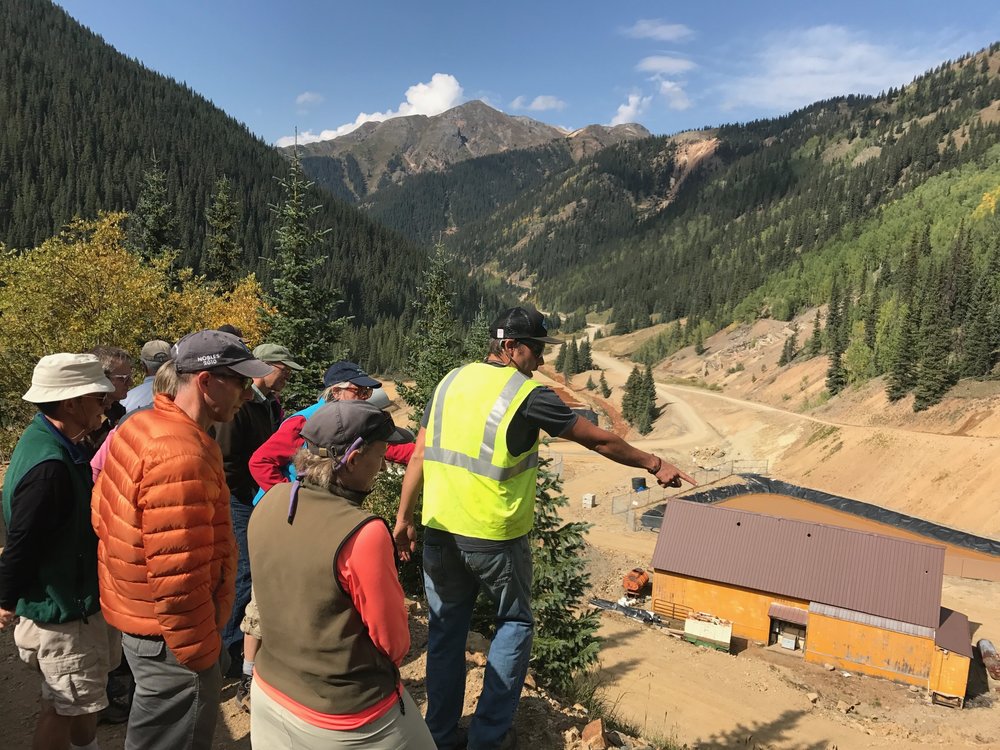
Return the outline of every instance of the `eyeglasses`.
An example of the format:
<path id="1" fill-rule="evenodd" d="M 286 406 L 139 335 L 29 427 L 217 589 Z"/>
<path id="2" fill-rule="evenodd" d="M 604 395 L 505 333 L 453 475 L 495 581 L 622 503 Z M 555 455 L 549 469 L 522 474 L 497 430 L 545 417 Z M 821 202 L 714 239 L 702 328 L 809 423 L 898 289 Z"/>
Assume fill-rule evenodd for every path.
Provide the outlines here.
<path id="1" fill-rule="evenodd" d="M 225 370 L 212 370 L 211 374 L 223 379 L 235 380 L 243 391 L 248 390 L 253 384 L 253 378 L 243 376 L 233 372 Z"/>
<path id="2" fill-rule="evenodd" d="M 360 400 L 367 400 L 373 395 L 373 387 L 366 387 L 358 386 L 354 384 L 350 384 L 350 385 L 337 388 L 337 390 L 350 391 L 356 394 Z"/>
<path id="3" fill-rule="evenodd" d="M 108 393 L 102 393 L 100 394 L 84 394 L 84 398 L 90 398 L 99 401 L 103 409 L 106 408 L 113 402 L 112 394 Z"/>
<path id="4" fill-rule="evenodd" d="M 109 380 L 114 381 L 118 381 L 122 383 L 130 382 L 132 378 L 132 374 L 120 375 L 115 375 L 107 374 L 106 376 Z"/>

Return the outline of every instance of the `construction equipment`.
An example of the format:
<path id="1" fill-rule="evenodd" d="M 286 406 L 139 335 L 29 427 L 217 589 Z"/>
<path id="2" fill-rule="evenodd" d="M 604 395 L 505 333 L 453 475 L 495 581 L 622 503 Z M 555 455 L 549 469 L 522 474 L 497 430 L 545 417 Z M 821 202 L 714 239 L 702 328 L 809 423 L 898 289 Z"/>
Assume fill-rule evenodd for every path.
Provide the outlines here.
<path id="1" fill-rule="evenodd" d="M 623 588 L 628 595 L 635 596 L 641 596 L 649 583 L 649 576 L 645 569 L 641 568 L 634 568 L 623 577 Z"/>

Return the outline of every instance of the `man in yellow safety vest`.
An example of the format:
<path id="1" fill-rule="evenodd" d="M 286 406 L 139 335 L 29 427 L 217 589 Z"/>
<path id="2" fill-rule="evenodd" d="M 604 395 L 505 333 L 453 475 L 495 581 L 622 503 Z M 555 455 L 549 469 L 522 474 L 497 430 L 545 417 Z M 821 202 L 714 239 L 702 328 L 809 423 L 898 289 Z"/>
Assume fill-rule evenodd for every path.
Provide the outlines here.
<path id="1" fill-rule="evenodd" d="M 540 429 L 552 436 L 572 440 L 618 463 L 646 469 L 663 486 L 680 487 L 681 480 L 694 481 L 671 464 L 578 417 L 551 390 L 530 379 L 541 364 L 546 343 L 563 343 L 548 336 L 542 315 L 534 308 L 514 307 L 503 312 L 492 326 L 489 354 L 484 362 L 469 364 L 451 371 L 437 386 L 427 407 L 403 484 L 400 507 L 394 532 L 400 555 L 406 560 L 415 549 L 414 507 L 423 489 L 424 578 L 429 610 L 426 721 L 439 750 L 466 747 L 458 726 L 464 700 L 464 650 L 474 604 L 481 586 L 495 604 L 496 634 L 489 652 L 483 690 L 468 731 L 468 750 L 495 750 L 517 747 L 512 723 L 528 667 L 534 630 L 530 601 L 532 570 L 528 534 L 533 524 Z"/>

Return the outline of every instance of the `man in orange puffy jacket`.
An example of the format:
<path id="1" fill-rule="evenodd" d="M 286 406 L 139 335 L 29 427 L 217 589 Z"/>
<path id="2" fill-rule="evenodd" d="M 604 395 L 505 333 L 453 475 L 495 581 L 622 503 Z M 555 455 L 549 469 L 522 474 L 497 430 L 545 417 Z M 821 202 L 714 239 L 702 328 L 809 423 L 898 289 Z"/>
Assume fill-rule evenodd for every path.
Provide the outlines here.
<path id="1" fill-rule="evenodd" d="M 166 750 L 176 748 L 211 748 L 227 655 L 219 637 L 233 606 L 236 554 L 222 456 L 208 429 L 215 423 L 230 422 L 251 394 L 252 378 L 266 376 L 273 368 L 256 359 L 239 337 L 207 329 L 184 337 L 172 348 L 172 363 L 179 381 L 175 398 L 157 393 L 151 410 L 137 413 L 121 425 L 112 442 L 92 499 L 92 521 L 98 537 L 98 570 L 101 605 L 107 621 L 122 632 L 122 646 L 137 683 L 125 741 L 125 750 Z"/>

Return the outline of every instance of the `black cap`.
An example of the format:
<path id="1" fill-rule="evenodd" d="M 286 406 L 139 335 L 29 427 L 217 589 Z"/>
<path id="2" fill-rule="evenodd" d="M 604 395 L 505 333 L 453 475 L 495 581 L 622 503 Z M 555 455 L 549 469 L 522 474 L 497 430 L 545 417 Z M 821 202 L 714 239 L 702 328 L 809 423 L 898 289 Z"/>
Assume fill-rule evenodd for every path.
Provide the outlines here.
<path id="1" fill-rule="evenodd" d="M 323 378 L 324 387 L 329 387 L 341 383 L 348 382 L 361 387 L 380 388 L 382 383 L 369 376 L 359 365 L 349 361 L 338 361 L 331 365 L 327 370 Z"/>
<path id="2" fill-rule="evenodd" d="M 490 331 L 491 338 L 498 339 L 529 339 L 552 344 L 562 344 L 561 340 L 549 336 L 544 323 L 544 317 L 536 308 L 515 307 L 505 310 L 494 322 Z"/>
<path id="3" fill-rule="evenodd" d="M 414 437 L 409 431 L 396 427 L 390 415 L 365 401 L 332 401 L 323 405 L 307 420 L 300 433 L 310 451 L 321 456 L 340 457 L 359 440 L 364 443 L 383 441 L 392 444 L 412 442 Z"/>
<path id="4" fill-rule="evenodd" d="M 192 373 L 224 367 L 244 377 L 259 378 L 271 374 L 273 367 L 257 359 L 241 339 L 232 334 L 210 329 L 188 334 L 181 339 L 172 347 L 172 356 L 178 374 Z"/>

